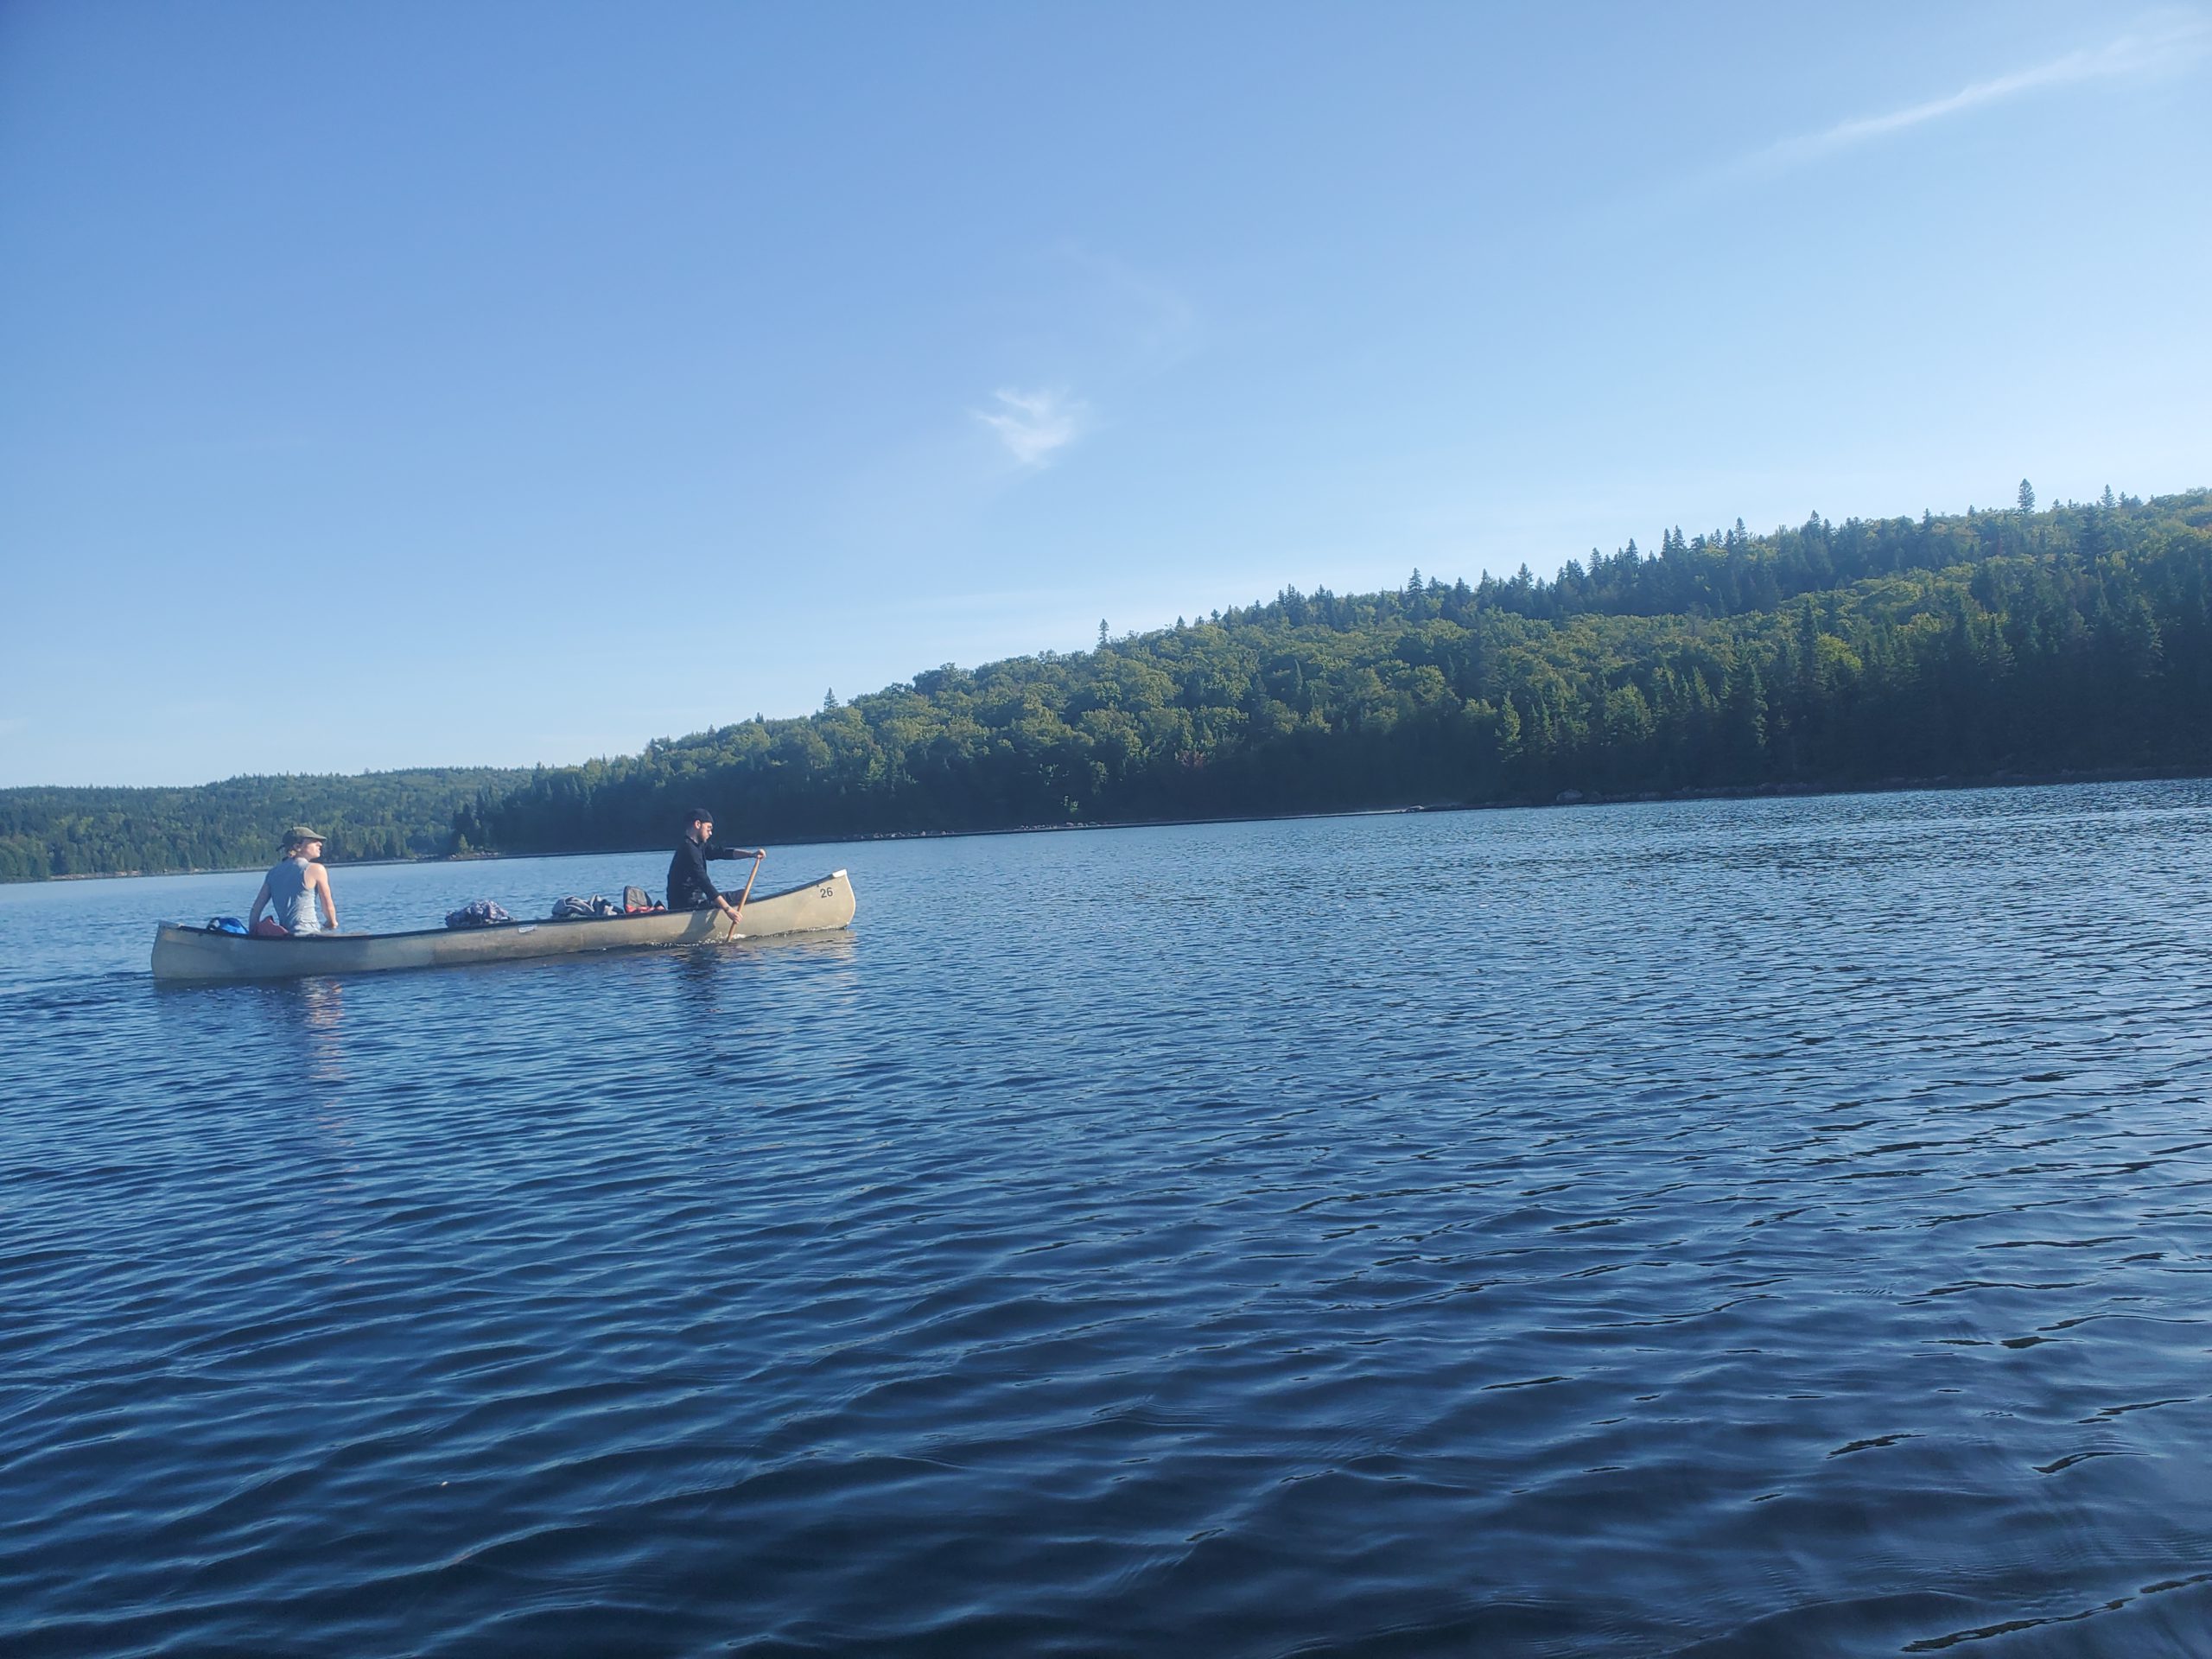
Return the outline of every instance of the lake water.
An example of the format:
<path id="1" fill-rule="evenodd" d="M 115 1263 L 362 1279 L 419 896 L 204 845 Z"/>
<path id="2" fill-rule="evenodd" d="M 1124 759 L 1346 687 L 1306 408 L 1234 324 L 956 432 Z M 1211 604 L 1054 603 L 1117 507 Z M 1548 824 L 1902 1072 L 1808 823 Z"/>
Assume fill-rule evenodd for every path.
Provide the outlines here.
<path id="1" fill-rule="evenodd" d="M 252 875 L 0 888 L 0 1647 L 10 1652 L 947 1654 L 2202 1654 L 2212 1648 L 2212 785 L 2184 783 L 1364 818 L 781 849 L 762 888 L 849 867 L 861 907 L 851 932 L 817 939 L 277 985 L 156 989 L 146 971 L 154 920 L 245 912 Z M 664 857 L 336 870 L 348 927 L 423 926 L 474 896 L 542 915 L 556 896 L 659 884 Z"/>

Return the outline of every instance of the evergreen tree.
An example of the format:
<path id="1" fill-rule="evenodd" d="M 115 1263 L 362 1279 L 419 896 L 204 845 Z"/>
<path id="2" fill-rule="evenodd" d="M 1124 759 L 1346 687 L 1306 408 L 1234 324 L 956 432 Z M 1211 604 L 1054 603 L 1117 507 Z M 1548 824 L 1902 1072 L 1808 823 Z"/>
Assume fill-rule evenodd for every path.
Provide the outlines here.
<path id="1" fill-rule="evenodd" d="M 1550 799 L 1555 793 L 1851 783 L 2072 768 L 2212 766 L 2212 492 L 2034 513 L 1805 523 L 1764 535 L 1662 533 L 1659 556 L 1595 554 L 1546 582 L 1529 574 L 1361 594 L 1297 592 L 1081 654 L 1044 653 L 964 670 L 947 664 L 802 719 L 763 719 L 651 743 L 639 755 L 528 772 L 372 774 L 353 779 L 256 779 L 181 791 L 0 790 L 0 879 L 266 862 L 283 826 L 305 820 L 326 830 L 332 858 L 656 847 L 683 802 L 704 795 L 763 839 L 1303 810 L 1421 802 Z"/>

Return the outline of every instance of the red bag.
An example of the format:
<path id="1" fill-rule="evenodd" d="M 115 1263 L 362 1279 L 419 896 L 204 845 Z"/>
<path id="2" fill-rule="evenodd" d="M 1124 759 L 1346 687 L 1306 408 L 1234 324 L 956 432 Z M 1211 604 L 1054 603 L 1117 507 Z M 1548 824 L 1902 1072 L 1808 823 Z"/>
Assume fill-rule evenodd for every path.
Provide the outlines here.
<path id="1" fill-rule="evenodd" d="M 290 931 L 276 921 L 273 917 L 264 917 L 256 922 L 249 931 L 251 936 L 267 938 L 288 938 L 292 937 Z"/>

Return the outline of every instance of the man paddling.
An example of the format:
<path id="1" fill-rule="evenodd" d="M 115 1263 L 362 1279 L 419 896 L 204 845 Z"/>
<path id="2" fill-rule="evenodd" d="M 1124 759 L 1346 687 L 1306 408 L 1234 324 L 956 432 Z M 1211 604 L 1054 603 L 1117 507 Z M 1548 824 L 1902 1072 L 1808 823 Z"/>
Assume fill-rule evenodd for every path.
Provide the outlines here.
<path id="1" fill-rule="evenodd" d="M 765 849 L 734 849 L 709 846 L 714 825 L 713 814 L 704 808 L 694 808 L 689 815 L 688 827 L 672 857 L 666 884 L 666 903 L 671 911 L 715 908 L 735 923 L 736 909 L 715 887 L 706 867 L 709 860 L 765 859 Z"/>

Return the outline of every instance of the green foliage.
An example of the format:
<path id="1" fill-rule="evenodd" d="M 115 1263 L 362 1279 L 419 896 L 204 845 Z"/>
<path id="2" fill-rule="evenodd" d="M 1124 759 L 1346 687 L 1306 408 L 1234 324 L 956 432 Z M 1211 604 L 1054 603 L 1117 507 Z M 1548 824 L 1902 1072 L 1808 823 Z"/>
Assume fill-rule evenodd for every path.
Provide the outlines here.
<path id="1" fill-rule="evenodd" d="M 242 779 L 194 790 L 0 790 L 0 878 L 264 864 L 295 820 L 329 830 L 334 860 L 474 851 L 543 852 L 661 847 L 694 800 L 715 807 L 740 839 L 791 839 L 1156 818 L 1200 818 L 1424 803 L 1548 800 L 1562 790 L 1615 793 L 1880 782 L 2110 767 L 2212 770 L 2212 491 L 2145 501 L 2108 493 L 2100 503 L 1941 518 L 1806 524 L 1754 537 L 1741 526 L 1571 563 L 1550 582 L 1529 575 L 1448 585 L 1415 572 L 1402 588 L 1361 596 L 1299 592 L 1142 636 L 963 670 L 949 664 L 798 720 L 753 720 L 573 768 Z"/>
<path id="2" fill-rule="evenodd" d="M 63 875 L 253 867 L 274 862 L 282 831 L 300 822 L 327 832 L 325 856 L 331 862 L 436 855 L 455 850 L 453 819 L 464 804 L 518 787 L 531 776 L 524 771 L 482 768 L 425 770 L 343 776 L 245 777 L 202 786 L 172 788 L 21 788 L 0 790 L 0 880 L 35 880 Z"/>
<path id="3" fill-rule="evenodd" d="M 652 746 L 638 757 L 539 772 L 512 791 L 470 803 L 454 819 L 455 839 L 517 853 L 658 846 L 685 803 L 703 798 L 747 839 L 783 839 L 1151 818 L 1236 816 L 1428 802 L 1541 800 L 1566 789 L 1618 792 L 1881 781 L 2069 767 L 2212 767 L 2212 493 L 2145 503 L 2129 498 L 2045 512 L 1804 524 L 1758 537 L 1733 528 L 1570 563 L 1548 583 L 1529 575 L 1448 586 L 1415 573 L 1402 590 L 1353 597 L 1287 589 L 1273 601 L 1067 656 L 1051 653 L 962 670 L 950 664 L 804 720 L 753 721 Z"/>

